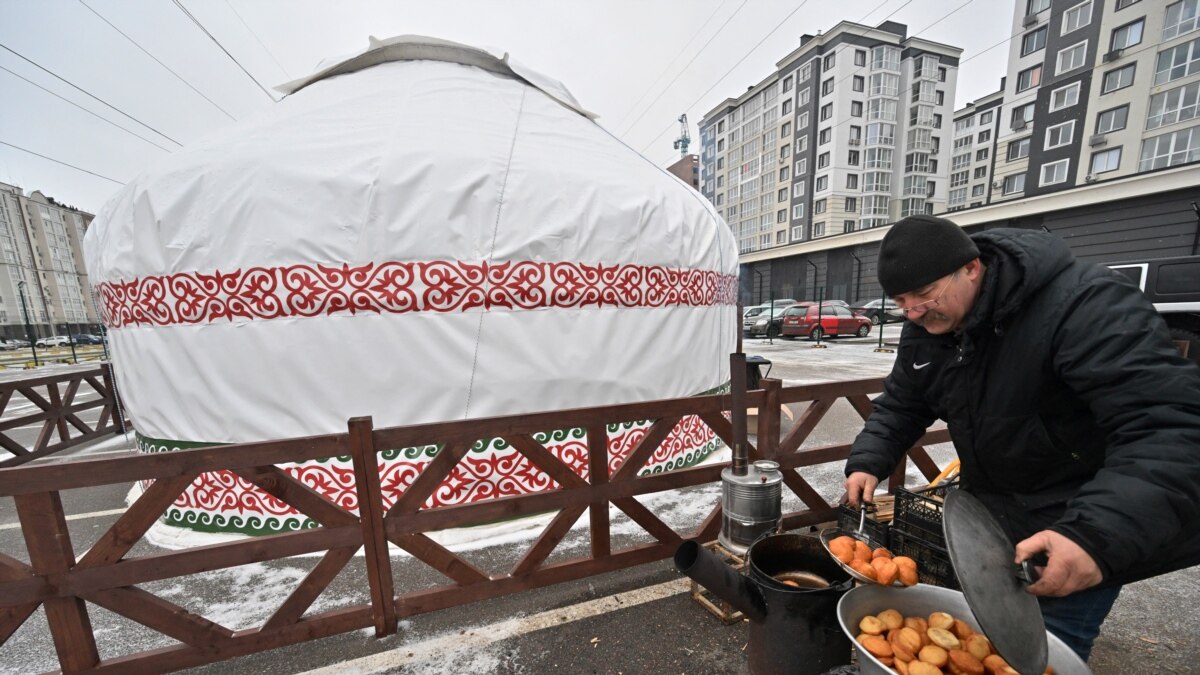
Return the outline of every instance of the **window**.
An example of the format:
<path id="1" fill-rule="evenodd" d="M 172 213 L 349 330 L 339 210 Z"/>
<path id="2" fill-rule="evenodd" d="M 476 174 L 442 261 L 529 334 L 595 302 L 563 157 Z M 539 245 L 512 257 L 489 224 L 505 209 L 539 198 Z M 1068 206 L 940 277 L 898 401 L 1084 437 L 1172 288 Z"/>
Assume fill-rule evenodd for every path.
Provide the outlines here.
<path id="1" fill-rule="evenodd" d="M 863 199 L 862 212 L 863 215 L 888 215 L 890 204 L 890 198 L 886 196 L 870 196 Z"/>
<path id="2" fill-rule="evenodd" d="M 1030 136 L 1022 139 L 1010 142 L 1007 148 L 1007 161 L 1013 161 L 1028 157 L 1030 149 L 1031 141 Z"/>
<path id="3" fill-rule="evenodd" d="M 938 78 L 939 82 L 945 82 L 947 78 L 948 74 L 948 69 L 945 67 L 938 67 Z"/>
<path id="4" fill-rule="evenodd" d="M 780 169 L 779 170 L 778 178 L 779 182 L 783 182 L 789 179 L 790 173 L 790 167 L 785 166 Z"/>
<path id="5" fill-rule="evenodd" d="M 793 206 L 792 211 L 792 219 L 800 219 L 804 218 L 805 206 L 804 204 L 798 204 Z"/>
<path id="6" fill-rule="evenodd" d="M 859 183 L 859 178 L 858 174 L 851 173 L 846 175 L 846 189 L 858 189 Z"/>
<path id="7" fill-rule="evenodd" d="M 852 166 L 858 166 L 860 162 L 860 152 L 857 150 L 848 150 L 848 156 L 847 163 Z"/>
<path id="8" fill-rule="evenodd" d="M 814 187 L 814 192 L 821 192 L 826 190 L 829 188 L 827 175 L 817 176 Z"/>
<path id="9" fill-rule="evenodd" d="M 987 166 L 982 166 L 978 167 L 974 170 L 973 177 L 976 179 L 985 178 L 987 174 Z"/>
<path id="10" fill-rule="evenodd" d="M 950 175 L 950 186 L 953 188 L 965 185 L 969 182 L 970 176 L 970 171 L 961 171 Z"/>
<path id="11" fill-rule="evenodd" d="M 790 157 L 791 151 L 791 145 L 782 145 L 780 149 L 779 155 L 780 159 L 786 159 Z"/>
<path id="12" fill-rule="evenodd" d="M 791 131 L 791 122 L 786 122 L 781 126 L 780 136 L 785 136 L 790 135 Z"/>
<path id="13" fill-rule="evenodd" d="M 900 79 L 898 75 L 886 73 L 875 73 L 870 76 L 870 96 L 898 96 Z"/>
<path id="14" fill-rule="evenodd" d="M 812 238 L 821 237 L 825 235 L 825 222 L 823 221 L 813 223 L 812 228 Z"/>
<path id="15" fill-rule="evenodd" d="M 1023 36 L 1021 44 L 1021 55 L 1024 56 L 1045 48 L 1048 26 L 1043 26 Z"/>
<path id="16" fill-rule="evenodd" d="M 832 53 L 824 57 L 823 66 L 823 70 L 829 70 L 833 68 L 835 64 L 835 53 Z"/>
<path id="17" fill-rule="evenodd" d="M 1003 194 L 1010 194 L 1018 192 L 1024 192 L 1025 174 L 1021 173 L 1022 174 L 1016 174 L 1005 177 L 1002 188 Z"/>
<path id="18" fill-rule="evenodd" d="M 725 143 L 724 139 L 719 139 L 717 143 L 717 151 L 719 152 L 723 152 Z"/>
<path id="19" fill-rule="evenodd" d="M 864 179 L 864 191 L 873 192 L 890 192 L 890 180 L 891 176 L 890 172 L 866 172 Z"/>
<path id="20" fill-rule="evenodd" d="M 791 90 L 793 86 L 793 78 L 790 76 L 783 80 L 782 87 L 782 92 L 787 92 Z"/>
<path id="21" fill-rule="evenodd" d="M 872 120 L 895 121 L 898 103 L 894 100 L 874 98 L 868 101 L 867 108 L 867 119 Z"/>
<path id="22" fill-rule="evenodd" d="M 1030 15 L 1038 13 L 1047 9 L 1050 7 L 1050 0 L 1028 0 L 1027 4 L 1026 15 Z"/>
<path id="23" fill-rule="evenodd" d="M 717 133 L 723 133 L 725 129 L 725 122 L 726 121 L 722 120 L 718 122 L 717 131 Z"/>
<path id="24" fill-rule="evenodd" d="M 1083 66 L 1085 61 L 1087 46 L 1086 40 L 1066 48 L 1058 52 L 1056 64 L 1056 74 L 1062 74 L 1069 71 Z"/>
<path id="25" fill-rule="evenodd" d="M 818 144 L 822 145 L 830 142 L 832 130 L 829 126 L 825 128 L 820 130 L 818 140 Z"/>
<path id="26" fill-rule="evenodd" d="M 861 142 L 862 132 L 862 126 L 851 125 L 849 128 L 849 139 L 852 141 Z"/>
<path id="27" fill-rule="evenodd" d="M 844 211 L 848 213 L 853 213 L 857 212 L 858 205 L 857 201 L 857 197 L 849 196 L 845 197 L 844 204 Z"/>
<path id="28" fill-rule="evenodd" d="M 852 117 L 863 117 L 863 103 L 860 101 L 851 101 L 850 113 Z"/>
<path id="29" fill-rule="evenodd" d="M 799 176 L 805 174 L 807 169 L 807 159 L 803 158 L 796 161 L 793 168 L 794 170 L 794 175 Z"/>
<path id="30" fill-rule="evenodd" d="M 976 185 L 972 187 L 971 196 L 974 197 L 983 196 L 986 186 L 982 185 Z"/>
<path id="31" fill-rule="evenodd" d="M 1136 64 L 1130 64 L 1121 68 L 1106 72 L 1103 78 L 1101 93 L 1106 94 L 1132 85 L 1134 81 L 1135 68 Z"/>
<path id="32" fill-rule="evenodd" d="M 834 78 L 831 77 L 823 81 L 821 91 L 822 95 L 829 95 L 833 92 L 834 88 Z"/>
<path id="33" fill-rule="evenodd" d="M 941 90 L 936 91 L 935 101 L 936 105 L 944 105 L 945 101 L 945 92 Z"/>
<path id="34" fill-rule="evenodd" d="M 1168 82 L 1200 72 L 1200 37 L 1187 43 L 1163 51 L 1158 54 L 1154 81 L 1155 85 L 1162 84 Z"/>
<path id="35" fill-rule="evenodd" d="M 813 68 L 812 61 L 803 65 L 800 70 L 799 79 L 801 81 L 806 81 L 812 77 L 812 72 Z"/>
<path id="36" fill-rule="evenodd" d="M 1042 66 L 1039 64 L 1035 66 L 1019 72 L 1017 77 L 1016 90 L 1018 93 L 1039 85 L 1041 80 Z"/>
<path id="37" fill-rule="evenodd" d="M 1110 51 L 1131 47 L 1141 43 L 1143 34 L 1144 23 L 1144 19 L 1137 19 L 1139 20 L 1124 25 L 1117 28 L 1112 31 L 1110 43 Z"/>
<path id="38" fill-rule="evenodd" d="M 1075 120 L 1070 120 L 1066 122 L 1051 126 L 1047 128 L 1045 148 L 1047 150 L 1063 146 L 1072 142 L 1074 129 Z"/>
<path id="39" fill-rule="evenodd" d="M 723 169 L 724 167 L 724 159 L 725 158 L 721 157 L 717 159 L 716 165 L 716 169 L 719 171 Z"/>
<path id="40" fill-rule="evenodd" d="M 988 159 L 990 151 L 989 148 L 984 148 L 977 151 L 975 157 L 976 161 L 983 161 Z"/>
<path id="41" fill-rule="evenodd" d="M 852 83 L 852 87 L 853 91 L 858 92 L 863 92 L 865 89 L 865 79 L 863 76 L 859 76 L 855 75 L 857 76 L 853 76 Z"/>
<path id="42" fill-rule="evenodd" d="M 1078 104 L 1081 87 L 1081 82 L 1076 82 L 1052 91 L 1049 103 L 1049 111 L 1053 112 Z"/>
<path id="43" fill-rule="evenodd" d="M 1194 82 L 1190 84 L 1153 95 L 1150 99 L 1146 128 L 1148 130 L 1182 121 L 1193 119 L 1200 116 L 1200 107 L 1197 102 L 1200 97 L 1200 82 Z"/>
<path id="44" fill-rule="evenodd" d="M 962 154 L 956 155 L 952 158 L 951 170 L 955 171 L 968 167 L 971 161 L 971 152 L 967 152 Z"/>
<path id="45" fill-rule="evenodd" d="M 1128 112 L 1128 105 L 1124 105 L 1116 108 L 1100 112 L 1097 117 L 1096 134 L 1102 134 L 1126 128 Z M 1153 111 L 1153 104 L 1150 109 Z"/>
<path id="46" fill-rule="evenodd" d="M 825 168 L 829 166 L 830 154 L 829 152 L 824 152 L 819 155 L 817 159 L 817 168 L 820 169 Z"/>
<path id="47" fill-rule="evenodd" d="M 810 117 L 809 112 L 805 111 L 800 113 L 798 117 L 797 128 L 798 130 L 802 129 L 806 131 L 808 130 Z"/>
<path id="48" fill-rule="evenodd" d="M 806 134 L 797 138 L 794 143 L 794 149 L 797 154 L 806 151 L 808 147 L 808 135 Z"/>
<path id="49" fill-rule="evenodd" d="M 965 188 L 951 189 L 949 192 L 949 201 L 950 205 L 959 205 L 965 203 L 967 196 L 967 189 Z"/>
<path id="50" fill-rule="evenodd" d="M 979 118 L 979 122 L 981 125 L 986 124 L 991 124 L 993 117 L 993 111 L 987 111 L 980 114 Z"/>
<path id="51" fill-rule="evenodd" d="M 777 202 L 784 202 L 788 200 L 788 190 L 785 186 L 784 188 L 780 188 L 777 192 Z"/>
<path id="52" fill-rule="evenodd" d="M 792 112 L 793 108 L 792 100 L 789 98 L 783 101 L 781 110 L 781 114 L 784 115 L 790 114 Z"/>
<path id="53" fill-rule="evenodd" d="M 854 66 L 866 66 L 866 51 L 860 49 L 854 51 Z"/>
<path id="54" fill-rule="evenodd" d="M 893 150 L 885 148 L 871 148 L 866 151 L 865 165 L 867 168 L 888 169 L 892 169 L 892 160 Z"/>
<path id="55" fill-rule="evenodd" d="M 1034 103 L 1024 105 L 1015 107 L 1012 111 L 1012 126 L 1013 130 L 1025 128 L 1033 120 L 1034 108 Z"/>
<path id="56" fill-rule="evenodd" d="M 776 245 L 785 244 L 787 235 L 786 231 L 780 231 L 776 233 Z"/>
<path id="57" fill-rule="evenodd" d="M 814 207 L 813 211 L 814 215 L 826 213 L 827 199 L 819 199 L 814 202 Z"/>
<path id="58" fill-rule="evenodd" d="M 872 70 L 878 70 L 899 71 L 900 49 L 894 46 L 882 45 L 871 48 Z"/>
<path id="59" fill-rule="evenodd" d="M 1165 41 L 1198 29 L 1198 21 L 1200 0 L 1183 0 L 1167 6 L 1165 12 L 1164 27 L 1162 33 L 1162 40 Z"/>
<path id="60" fill-rule="evenodd" d="M 977 137 L 977 143 L 985 143 L 990 141 L 992 132 L 989 128 L 988 130 L 980 131 Z"/>
<path id="61" fill-rule="evenodd" d="M 1143 141 L 1139 167 L 1139 171 L 1143 171 L 1167 167 L 1194 161 L 1200 160 L 1200 127 L 1194 127 L 1170 133 L 1168 133 Z"/>
<path id="62" fill-rule="evenodd" d="M 1118 170 L 1120 161 L 1122 148 L 1117 147 L 1092 154 L 1090 174 L 1096 174 Z"/>
<path id="63" fill-rule="evenodd" d="M 832 117 L 832 113 L 833 103 L 828 103 L 820 107 L 819 120 L 824 121 L 829 119 Z"/>
<path id="64" fill-rule="evenodd" d="M 787 220 L 787 210 L 785 209 L 777 212 L 776 217 L 776 223 L 779 224 L 785 223 Z"/>
<path id="65" fill-rule="evenodd" d="M 1116 9 L 1118 11 L 1134 4 L 1142 0 L 1117 0 L 1116 5 Z"/>
<path id="66" fill-rule="evenodd" d="M 793 198 L 801 197 L 805 195 L 806 191 L 806 183 L 803 181 L 793 184 L 792 193 Z"/>
<path id="67" fill-rule="evenodd" d="M 1058 161 L 1042 165 L 1041 170 L 1039 185 L 1044 186 L 1062 183 L 1066 181 L 1069 167 L 1070 159 L 1064 159 Z"/>
<path id="68" fill-rule="evenodd" d="M 1074 6 L 1067 10 L 1064 14 L 1062 19 L 1061 34 L 1062 36 L 1079 29 L 1091 22 L 1092 4 L 1091 0 L 1087 1 Z"/>
<path id="69" fill-rule="evenodd" d="M 811 88 L 807 87 L 798 90 L 796 106 L 803 106 L 809 103 L 811 96 Z"/>

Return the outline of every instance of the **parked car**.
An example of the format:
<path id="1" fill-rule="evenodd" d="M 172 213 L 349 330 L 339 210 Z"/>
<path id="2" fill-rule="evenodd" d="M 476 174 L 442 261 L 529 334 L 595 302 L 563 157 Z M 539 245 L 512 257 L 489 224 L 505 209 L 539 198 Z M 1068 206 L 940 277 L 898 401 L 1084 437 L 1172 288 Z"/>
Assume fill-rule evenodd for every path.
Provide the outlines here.
<path id="1" fill-rule="evenodd" d="M 903 321 L 903 317 L 896 303 L 889 299 L 885 302 L 877 298 L 859 306 L 850 306 L 851 312 L 871 320 L 874 325 L 882 323 L 891 323 Z"/>
<path id="2" fill-rule="evenodd" d="M 758 318 L 768 316 L 771 304 L 765 304 L 752 307 L 745 310 L 743 314 L 743 332 L 748 335 L 751 334 L 751 330 Z M 776 309 L 773 313 L 779 314 L 781 310 Z"/>
<path id="3" fill-rule="evenodd" d="M 69 337 L 60 335 L 58 336 L 52 336 L 38 339 L 35 344 L 40 347 L 57 347 L 69 345 Z"/>
<path id="4" fill-rule="evenodd" d="M 5 342 L 5 349 L 20 349 L 29 347 L 29 341 L 22 339 L 12 339 Z"/>
<path id="5" fill-rule="evenodd" d="M 103 339 L 98 336 L 90 334 L 77 334 L 70 337 L 78 345 L 99 345 L 103 343 Z"/>
<path id="6" fill-rule="evenodd" d="M 872 324 L 869 319 L 854 315 L 846 306 L 826 304 L 820 307 L 815 303 L 800 303 L 789 308 L 785 311 L 782 322 L 782 333 L 786 338 L 799 336 L 814 339 L 823 335 L 827 337 L 852 336 L 865 337 L 870 334 Z"/>
<path id="7" fill-rule="evenodd" d="M 776 306 L 753 317 L 748 318 L 743 320 L 743 331 L 745 335 L 753 337 L 778 337 L 781 333 L 782 317 L 788 308 Z"/>

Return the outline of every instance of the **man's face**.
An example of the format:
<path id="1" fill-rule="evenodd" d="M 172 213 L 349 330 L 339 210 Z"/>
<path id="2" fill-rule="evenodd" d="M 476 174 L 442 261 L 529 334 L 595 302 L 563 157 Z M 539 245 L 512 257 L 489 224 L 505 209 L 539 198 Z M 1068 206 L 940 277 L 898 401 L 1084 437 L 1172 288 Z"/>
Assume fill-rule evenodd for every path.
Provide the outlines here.
<path id="1" fill-rule="evenodd" d="M 934 335 L 947 334 L 959 329 L 963 324 L 973 305 L 978 293 L 982 271 L 982 264 L 977 258 L 962 268 L 919 289 L 897 295 L 893 298 L 908 319 Z"/>

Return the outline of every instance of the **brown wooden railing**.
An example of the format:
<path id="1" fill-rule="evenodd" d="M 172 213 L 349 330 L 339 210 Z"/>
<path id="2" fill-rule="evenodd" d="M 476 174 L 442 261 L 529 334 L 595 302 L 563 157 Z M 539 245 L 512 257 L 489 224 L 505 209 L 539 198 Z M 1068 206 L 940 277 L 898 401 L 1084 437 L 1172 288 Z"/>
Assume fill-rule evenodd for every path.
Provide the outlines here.
<path id="1" fill-rule="evenodd" d="M 86 442 L 124 428 L 119 426 L 110 365 L 104 364 L 96 368 L 14 381 L 0 382 L 0 419 L 5 417 L 4 413 L 14 401 L 14 394 L 19 394 L 37 407 L 39 411 L 6 419 L 0 422 L 0 447 L 15 455 L 0 462 L 0 468 L 12 467 Z M 10 432 L 39 422 L 43 423 L 34 443 L 29 447 L 12 439 Z M 100 414 L 95 424 L 89 424 L 80 418 L 80 413 L 99 408 Z M 87 394 L 90 388 L 99 398 L 77 402 Z"/>
<path id="2" fill-rule="evenodd" d="M 370 418 L 353 418 L 344 434 L 114 458 L 26 466 L 0 470 L 0 496 L 13 496 L 28 549 L 29 563 L 0 553 L 0 640 L 6 641 L 40 605 L 44 608 L 63 671 L 158 672 L 184 668 L 368 627 L 379 636 L 395 633 L 400 618 L 669 558 L 684 539 L 712 540 L 720 528 L 719 503 L 691 530 L 678 533 L 636 500 L 635 496 L 718 482 L 723 465 L 700 466 L 651 475 L 637 474 L 682 417 L 695 415 L 730 444 L 729 396 L 710 396 L 374 430 Z M 129 551 L 199 473 L 227 469 L 311 518 L 319 528 L 130 558 Z M 788 487 L 807 507 L 784 516 L 787 529 L 833 520 L 837 506 L 819 495 L 804 479 L 804 467 L 845 460 L 850 442 L 799 449 L 836 400 L 844 397 L 864 418 L 870 411 L 869 395 L 882 390 L 881 378 L 788 388 L 771 379 L 747 397 L 747 405 L 759 407 L 758 444 L 749 446 L 751 459 L 770 458 L 782 463 Z M 138 587 L 150 582 L 325 550 L 307 576 L 259 627 L 232 631 Z M 556 489 L 462 505 L 427 508 L 422 506 L 478 439 L 502 438 L 559 485 Z M 500 574 L 489 574 L 428 537 L 429 532 L 546 512 L 558 512 L 516 564 Z M 75 556 L 60 497 L 63 490 L 136 482 L 154 482 L 81 559 Z M 86 604 L 98 605 L 178 641 L 180 645 L 101 660 Z M 275 465 L 346 455 L 353 459 L 359 514 L 334 504 Z M 383 509 L 377 453 L 385 449 L 429 445 L 442 448 L 390 509 Z M 310 614 L 305 613 L 361 546 L 364 550 L 371 602 Z M 534 439 L 533 433 L 564 428 L 585 428 L 589 453 L 589 477 L 585 480 Z M 448 578 L 450 584 L 398 591 L 388 555 L 389 541 Z M 608 470 L 607 424 L 654 419 L 643 439 L 613 473 Z M 548 563 L 551 554 L 583 512 L 589 511 L 591 547 L 587 556 Z M 610 536 L 609 504 L 615 505 L 648 534 L 650 541 L 616 548 Z M 808 403 L 787 437 L 780 438 L 780 404 Z M 923 475 L 932 478 L 939 470 L 920 445 L 909 452 Z M 943 428 L 926 434 L 921 445 L 948 441 Z M 894 487 L 904 480 L 901 466 L 889 483 Z"/>

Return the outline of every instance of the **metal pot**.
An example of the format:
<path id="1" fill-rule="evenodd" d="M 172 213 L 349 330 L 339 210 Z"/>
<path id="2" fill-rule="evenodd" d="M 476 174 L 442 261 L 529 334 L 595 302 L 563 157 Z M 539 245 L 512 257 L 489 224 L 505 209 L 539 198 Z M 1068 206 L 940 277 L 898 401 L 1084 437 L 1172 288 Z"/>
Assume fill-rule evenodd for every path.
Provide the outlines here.
<path id="1" fill-rule="evenodd" d="M 815 537 L 783 533 L 764 537 L 752 545 L 747 552 L 748 575 L 739 574 L 721 559 L 694 541 L 683 542 L 673 558 L 678 569 L 742 612 L 750 620 L 747 652 L 750 671 L 756 675 L 783 673 L 799 675 L 818 675 L 850 661 L 850 642 L 837 625 L 836 609 L 840 598 L 853 584 L 852 579 L 829 556 Z M 800 588 L 783 583 L 784 578 L 803 584 Z"/>
<path id="2" fill-rule="evenodd" d="M 946 612 L 961 619 L 977 631 L 981 630 L 962 593 L 941 587 L 920 584 L 907 588 L 889 588 L 876 585 L 861 586 L 844 594 L 838 604 L 837 615 L 842 629 L 852 641 L 859 633 L 858 625 L 863 617 L 877 614 L 886 609 L 895 609 L 905 616 L 926 616 L 935 611 Z M 1058 675 L 1091 675 L 1090 671 L 1084 662 L 1058 638 L 1048 633 L 1049 663 Z M 860 670 L 863 675 L 895 675 L 895 671 L 882 663 L 863 649 L 858 649 Z"/>

